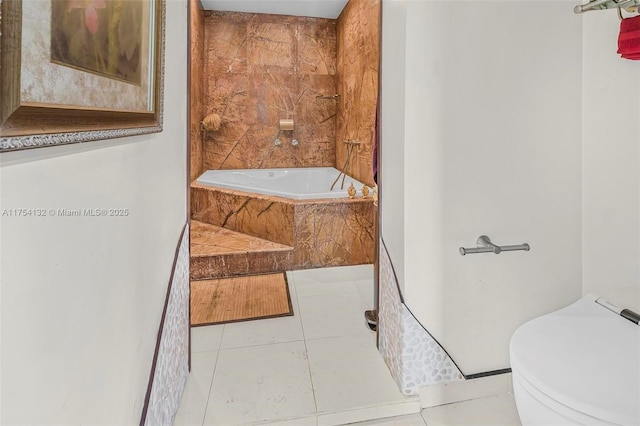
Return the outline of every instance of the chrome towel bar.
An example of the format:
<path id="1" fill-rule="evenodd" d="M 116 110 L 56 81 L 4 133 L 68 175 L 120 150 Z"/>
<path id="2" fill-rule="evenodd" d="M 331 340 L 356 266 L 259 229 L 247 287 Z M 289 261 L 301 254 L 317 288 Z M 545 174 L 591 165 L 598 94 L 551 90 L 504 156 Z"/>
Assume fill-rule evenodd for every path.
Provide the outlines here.
<path id="1" fill-rule="evenodd" d="M 593 10 L 600 10 L 616 8 L 620 9 L 623 8 L 627 9 L 627 11 L 634 11 L 640 4 L 640 0 L 592 0 L 585 4 L 574 6 L 574 13 L 578 14 Z"/>
<path id="2" fill-rule="evenodd" d="M 467 254 L 486 253 L 492 252 L 496 254 L 499 254 L 504 251 L 530 251 L 530 245 L 526 243 L 519 245 L 513 245 L 499 246 L 492 243 L 490 238 L 485 235 L 481 235 L 477 240 L 477 248 L 468 248 L 460 247 L 459 250 L 460 254 L 463 256 Z"/>

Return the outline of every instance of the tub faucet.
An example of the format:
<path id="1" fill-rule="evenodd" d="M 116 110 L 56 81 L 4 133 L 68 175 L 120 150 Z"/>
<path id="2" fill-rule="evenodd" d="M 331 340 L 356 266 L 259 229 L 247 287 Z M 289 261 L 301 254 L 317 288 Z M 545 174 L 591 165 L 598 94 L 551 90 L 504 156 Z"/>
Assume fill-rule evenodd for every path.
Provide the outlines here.
<path id="1" fill-rule="evenodd" d="M 341 175 L 342 177 L 341 190 L 344 189 L 344 185 L 347 171 L 350 166 L 351 156 L 355 145 L 360 145 L 360 142 L 351 140 L 347 140 L 344 142 L 347 146 L 347 158 L 343 168 L 338 175 L 338 176 L 330 187 L 330 191 L 334 191 L 332 190 L 340 178 Z"/>

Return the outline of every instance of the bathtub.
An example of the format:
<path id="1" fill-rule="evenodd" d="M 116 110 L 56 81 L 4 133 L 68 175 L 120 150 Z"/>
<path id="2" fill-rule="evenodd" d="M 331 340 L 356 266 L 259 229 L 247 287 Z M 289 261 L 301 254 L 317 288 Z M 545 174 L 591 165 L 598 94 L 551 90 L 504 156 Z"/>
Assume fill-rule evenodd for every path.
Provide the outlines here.
<path id="1" fill-rule="evenodd" d="M 331 191 L 331 186 L 340 173 L 337 169 L 330 167 L 313 167 L 308 168 L 286 169 L 282 168 L 266 169 L 222 170 L 209 170 L 203 173 L 196 181 L 200 184 L 261 194 L 278 196 L 298 200 L 339 198 L 348 197 L 347 189 L 352 182 L 357 191 L 356 197 L 361 197 L 363 184 L 347 175 L 342 189 L 342 175 Z"/>

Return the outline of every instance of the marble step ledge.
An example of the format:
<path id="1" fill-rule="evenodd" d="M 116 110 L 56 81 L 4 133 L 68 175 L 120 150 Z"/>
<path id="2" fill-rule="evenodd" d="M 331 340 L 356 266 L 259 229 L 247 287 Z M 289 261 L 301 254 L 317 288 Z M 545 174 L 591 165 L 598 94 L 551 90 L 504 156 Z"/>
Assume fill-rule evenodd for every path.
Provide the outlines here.
<path id="1" fill-rule="evenodd" d="M 192 220 L 191 225 L 191 279 L 201 279 L 222 278 L 243 275 L 276 272 L 283 272 L 291 269 L 293 261 L 293 247 L 281 244 L 222 228 L 217 226 Z"/>

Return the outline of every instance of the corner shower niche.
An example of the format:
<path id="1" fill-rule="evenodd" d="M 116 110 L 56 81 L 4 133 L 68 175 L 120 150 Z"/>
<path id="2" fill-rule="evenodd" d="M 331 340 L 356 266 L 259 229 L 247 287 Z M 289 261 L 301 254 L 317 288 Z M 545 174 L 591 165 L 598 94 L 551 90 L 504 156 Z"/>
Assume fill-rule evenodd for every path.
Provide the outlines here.
<path id="1" fill-rule="evenodd" d="M 372 263 L 374 254 L 374 208 L 372 199 L 336 199 L 296 200 L 219 188 L 193 183 L 191 187 L 192 225 L 191 279 L 204 279 L 332 266 L 342 266 Z"/>

